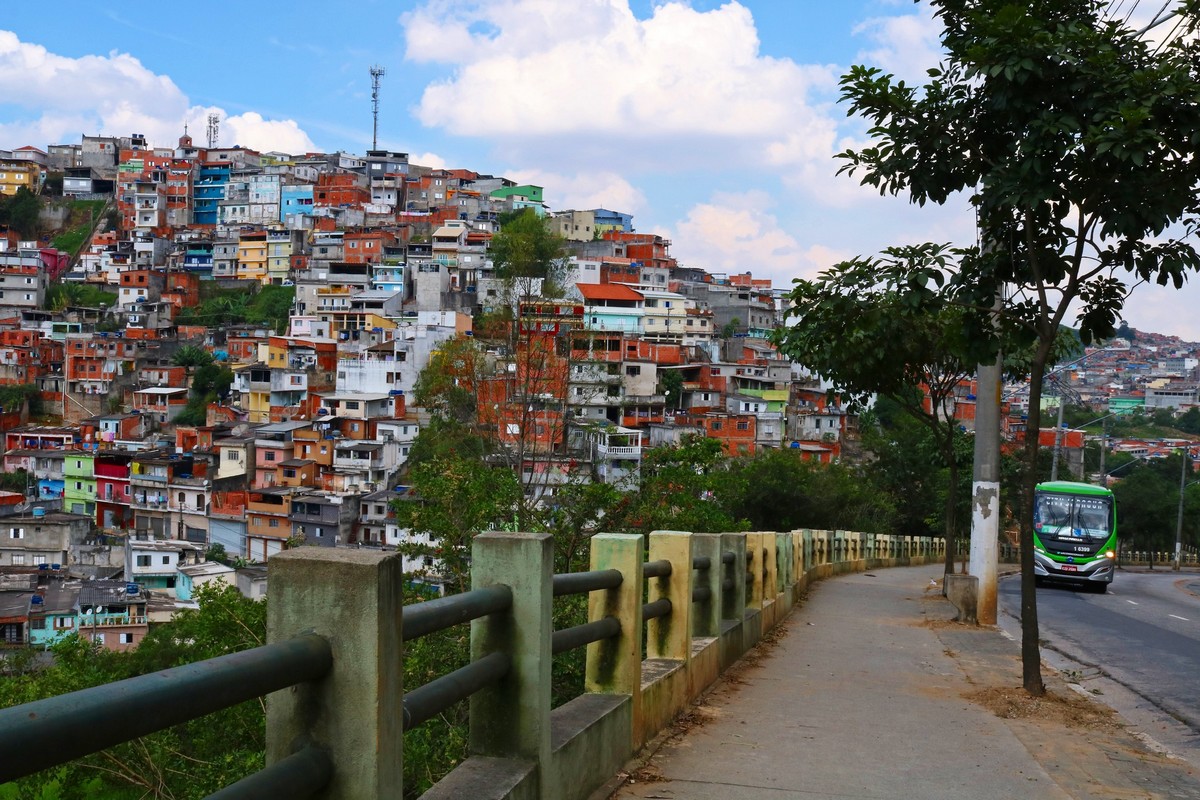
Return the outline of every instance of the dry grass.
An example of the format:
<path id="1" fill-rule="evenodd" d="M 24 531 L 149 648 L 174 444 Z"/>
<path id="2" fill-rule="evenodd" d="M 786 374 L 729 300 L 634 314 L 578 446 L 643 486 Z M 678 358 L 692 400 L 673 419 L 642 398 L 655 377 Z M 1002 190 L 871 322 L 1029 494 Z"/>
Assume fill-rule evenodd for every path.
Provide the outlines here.
<path id="1" fill-rule="evenodd" d="M 1041 697 L 1032 696 L 1021 687 L 988 687 L 964 694 L 964 698 L 982 706 L 1003 719 L 1020 720 L 1029 720 L 1059 724 L 1066 728 L 1099 731 L 1118 731 L 1120 726 L 1113 711 L 1074 693 L 1060 694 L 1049 690 Z"/>

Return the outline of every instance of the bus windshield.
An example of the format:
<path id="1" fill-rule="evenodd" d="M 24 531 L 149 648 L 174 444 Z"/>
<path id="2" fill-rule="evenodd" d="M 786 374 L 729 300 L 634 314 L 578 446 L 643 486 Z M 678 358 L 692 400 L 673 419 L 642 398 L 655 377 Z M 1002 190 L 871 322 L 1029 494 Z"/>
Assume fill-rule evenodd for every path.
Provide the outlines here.
<path id="1" fill-rule="evenodd" d="M 1082 539 L 1095 541 L 1107 539 L 1111 533 L 1111 499 L 1103 496 L 1088 496 L 1039 492 L 1035 504 L 1035 529 L 1041 537 L 1075 540 Z"/>

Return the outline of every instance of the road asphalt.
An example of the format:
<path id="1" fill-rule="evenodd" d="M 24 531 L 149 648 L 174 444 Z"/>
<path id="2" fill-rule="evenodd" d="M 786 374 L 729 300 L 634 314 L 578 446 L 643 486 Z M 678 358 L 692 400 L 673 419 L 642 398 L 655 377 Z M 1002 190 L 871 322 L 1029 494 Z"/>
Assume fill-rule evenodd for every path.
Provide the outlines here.
<path id="1" fill-rule="evenodd" d="M 627 781 L 610 795 L 621 800 L 811 800 L 818 798 L 946 800 L 1019 800 L 1026 798 L 1121 800 L 1200 798 L 1200 771 L 1169 752 L 1047 665 L 1042 670 L 1049 697 L 1033 705 L 1022 688 L 1018 643 L 995 627 L 974 627 L 952 622 L 956 610 L 940 595 L 940 564 L 845 575 L 816 583 L 788 619 L 725 676 L 684 718 L 629 767 Z"/>

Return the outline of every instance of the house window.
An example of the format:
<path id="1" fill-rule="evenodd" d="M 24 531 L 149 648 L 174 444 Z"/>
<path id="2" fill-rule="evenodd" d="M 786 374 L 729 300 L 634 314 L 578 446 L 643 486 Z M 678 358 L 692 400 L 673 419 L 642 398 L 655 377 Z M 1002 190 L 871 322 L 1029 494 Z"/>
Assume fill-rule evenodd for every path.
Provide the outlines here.
<path id="1" fill-rule="evenodd" d="M 24 528 L 10 528 L 10 538 L 15 539 L 22 539 L 24 536 Z"/>
<path id="2" fill-rule="evenodd" d="M 737 421 L 737 430 L 745 431 L 749 429 L 748 421 Z"/>
<path id="3" fill-rule="evenodd" d="M 641 371 L 640 366 L 629 365 L 625 369 L 625 374 L 628 376 L 636 376 L 640 375 Z"/>
<path id="4" fill-rule="evenodd" d="M 714 421 L 711 425 L 711 429 L 714 431 L 720 431 L 722 428 L 722 423 L 719 421 Z"/>
<path id="5" fill-rule="evenodd" d="M 293 478 L 297 475 L 295 469 L 289 468 L 285 468 L 283 472 L 284 476 L 289 478 Z"/>
<path id="6" fill-rule="evenodd" d="M 15 566 L 25 565 L 25 554 L 13 554 L 11 557 L 11 564 Z"/>
<path id="7" fill-rule="evenodd" d="M 141 567 L 149 567 L 151 562 L 150 561 L 151 556 L 147 555 L 137 555 L 136 558 L 136 566 Z"/>
<path id="8" fill-rule="evenodd" d="M 268 521 L 268 527 L 275 528 L 279 527 L 279 520 L 276 518 L 270 518 Z"/>
<path id="9" fill-rule="evenodd" d="M 238 451 L 234 450 L 226 450 L 226 459 L 232 461 L 240 461 L 240 455 Z"/>
<path id="10" fill-rule="evenodd" d="M 169 565 L 170 563 L 170 556 L 165 555 L 161 557 L 161 563 L 164 565 Z"/>
<path id="11" fill-rule="evenodd" d="M 47 564 L 47 557 L 44 555 L 34 555 L 32 559 L 32 563 L 36 565 Z"/>
<path id="12" fill-rule="evenodd" d="M 121 644 L 133 644 L 134 641 L 132 633 L 119 633 L 119 640 Z"/>
<path id="13" fill-rule="evenodd" d="M 73 618 L 67 617 L 56 617 L 53 621 L 53 628 L 57 630 L 64 629 L 73 629 L 74 625 L 73 626 L 74 621 Z"/>
<path id="14" fill-rule="evenodd" d="M 265 460 L 267 461 L 274 462 L 276 459 L 276 455 L 277 455 L 275 451 L 265 451 Z"/>

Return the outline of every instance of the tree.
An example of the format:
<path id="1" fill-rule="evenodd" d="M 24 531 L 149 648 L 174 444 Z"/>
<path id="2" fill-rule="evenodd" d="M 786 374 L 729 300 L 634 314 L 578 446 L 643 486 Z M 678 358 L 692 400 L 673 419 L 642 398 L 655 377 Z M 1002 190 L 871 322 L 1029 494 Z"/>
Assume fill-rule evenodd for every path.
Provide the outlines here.
<path id="1" fill-rule="evenodd" d="M 798 451 L 787 449 L 770 449 L 753 457 L 735 460 L 724 473 L 717 472 L 715 497 L 731 518 L 746 521 L 751 530 L 785 531 L 805 528 L 855 530 L 889 533 L 895 532 L 895 507 L 890 496 L 879 488 L 865 473 L 837 464 L 821 464 L 804 460 Z"/>
<path id="2" fill-rule="evenodd" d="M 719 440 L 693 435 L 685 437 L 679 445 L 666 445 L 654 448 L 645 453 L 641 469 L 641 484 L 637 492 L 626 498 L 624 506 L 619 510 L 620 518 L 610 529 L 646 533 L 660 529 L 712 532 L 748 530 L 747 522 L 734 518 L 715 496 L 720 472 L 725 468 L 726 460 Z"/>
<path id="3" fill-rule="evenodd" d="M 213 363 L 214 359 L 213 355 L 202 347 L 195 345 L 183 345 L 176 352 L 172 359 L 172 364 L 188 367 L 199 367 L 206 366 Z"/>
<path id="4" fill-rule="evenodd" d="M 489 245 L 489 255 L 494 265 L 496 277 L 501 280 L 502 292 L 496 303 L 505 308 L 518 311 L 525 304 L 540 298 L 561 297 L 567 264 L 564 240 L 549 229 L 546 221 L 531 209 L 524 209 L 504 219 Z M 510 345 L 515 346 L 516 327 L 510 327 Z"/>
<path id="5" fill-rule="evenodd" d="M 492 467 L 480 460 L 468 458 L 438 457 L 414 467 L 409 476 L 411 496 L 395 502 L 397 525 L 428 538 L 429 545 L 415 539 L 398 547 L 405 555 L 434 558 L 434 566 L 428 570 L 444 586 L 447 593 L 459 593 L 469 588 L 471 542 L 478 533 L 506 528 L 511 524 L 521 499 L 521 485 L 511 469 Z"/>
<path id="6" fill-rule="evenodd" d="M 842 153 L 844 170 L 886 194 L 905 194 L 913 203 L 945 203 L 955 193 L 966 192 L 977 213 L 984 247 L 964 249 L 957 264 L 930 264 L 909 270 L 905 284 L 916 303 L 936 294 L 976 312 L 974 328 L 980 341 L 991 339 L 989 311 L 997 297 L 1006 297 L 995 324 L 1032 344 L 1028 430 L 1039 430 L 1044 370 L 1066 313 L 1079 304 L 1078 329 L 1084 343 L 1112 336 L 1132 281 L 1179 285 L 1200 266 L 1200 257 L 1187 239 L 1195 229 L 1200 169 L 1195 132 L 1200 126 L 1199 48 L 1192 37 L 1181 37 L 1153 49 L 1122 22 L 1105 19 L 1102 0 L 930 0 L 943 29 L 944 60 L 924 87 L 909 86 L 874 68 L 856 66 L 842 79 L 843 99 L 871 123 L 872 145 Z M 1033 570 L 1032 491 L 1036 473 L 1029 469 L 1021 509 L 1023 685 L 1030 694 L 1043 695 Z M 1195 29 L 1198 4 L 1189 1 L 1179 12 L 1185 30 Z M 1025 437 L 1026 463 L 1037 461 L 1038 437 Z"/>
<path id="7" fill-rule="evenodd" d="M 265 767 L 265 706 L 261 697 L 0 787 L 0 797 L 73 800 L 96 797 L 123 799 L 146 798 L 201 799 Z M 170 623 L 155 626 L 134 651 L 127 653 L 108 651 L 84 637 L 73 634 L 52 645 L 53 664 L 19 673 L 0 681 L 0 707 L 6 707 L 231 653 L 265 643 L 265 602 L 246 599 L 233 586 L 212 584 L 196 588 L 197 609 L 180 611 Z"/>
<path id="8" fill-rule="evenodd" d="M 41 203 L 40 199 L 26 188 L 22 186 L 10 197 L 0 197 L 0 224 L 5 224 L 17 232 L 25 239 L 35 239 L 40 231 L 40 221 Z"/>
<path id="9" fill-rule="evenodd" d="M 952 409 L 955 390 L 975 371 L 969 344 L 964 338 L 964 312 L 948 306 L 936 308 L 909 302 L 897 282 L 914 270 L 943 266 L 953 254 L 946 248 L 932 245 L 887 249 L 883 258 L 857 258 L 834 266 L 812 281 L 798 279 L 788 297 L 787 326 L 777 331 L 774 339 L 783 353 L 832 382 L 834 391 L 853 406 L 864 407 L 875 394 L 887 398 L 931 432 L 938 457 L 949 471 L 948 486 L 958 487 L 959 464 L 955 444 L 961 426 Z M 943 515 L 946 541 L 945 574 L 953 574 L 958 503 L 954 491 L 945 492 Z"/>

